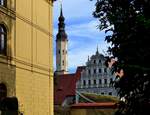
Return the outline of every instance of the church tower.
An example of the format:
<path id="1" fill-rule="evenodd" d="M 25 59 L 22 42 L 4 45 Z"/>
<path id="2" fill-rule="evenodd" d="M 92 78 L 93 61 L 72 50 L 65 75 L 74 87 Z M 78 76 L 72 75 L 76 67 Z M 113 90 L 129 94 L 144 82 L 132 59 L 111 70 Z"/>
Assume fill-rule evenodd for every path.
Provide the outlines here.
<path id="1" fill-rule="evenodd" d="M 68 72 L 68 55 L 67 48 L 68 42 L 67 35 L 65 31 L 65 25 L 64 21 L 65 19 L 63 15 L 62 6 L 61 4 L 61 6 L 60 15 L 58 21 L 59 19 L 58 28 L 58 33 L 56 37 L 56 74 L 58 75 L 63 74 L 67 74 Z"/>

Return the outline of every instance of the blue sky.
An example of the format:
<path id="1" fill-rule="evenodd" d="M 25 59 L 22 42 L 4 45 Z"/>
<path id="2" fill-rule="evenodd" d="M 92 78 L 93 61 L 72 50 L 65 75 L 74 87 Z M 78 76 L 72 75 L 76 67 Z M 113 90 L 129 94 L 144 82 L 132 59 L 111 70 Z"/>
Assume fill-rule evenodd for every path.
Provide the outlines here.
<path id="1" fill-rule="evenodd" d="M 94 11 L 95 6 L 95 2 L 91 2 L 90 0 L 64 0 L 62 1 L 63 9 L 63 14 L 65 18 L 66 30 L 66 32 L 68 36 L 68 69 L 70 73 L 75 72 L 78 65 L 79 66 L 84 66 L 88 58 L 88 56 L 90 56 L 95 53 L 98 45 L 99 51 L 100 53 L 104 54 L 104 53 L 107 49 L 107 44 L 104 40 L 106 35 L 105 35 L 104 31 L 97 30 L 98 20 L 96 19 L 92 16 L 92 12 Z M 56 36 L 56 35 L 58 31 L 58 25 L 57 27 L 58 22 L 58 18 L 60 14 L 60 4 L 59 0 L 55 1 L 57 2 L 54 2 L 54 12 L 53 10 L 54 17 L 53 21 L 54 21 L 54 45 L 54 71 L 55 69 L 55 60 L 56 56 L 55 54 L 55 50 L 56 42 L 55 44 Z"/>

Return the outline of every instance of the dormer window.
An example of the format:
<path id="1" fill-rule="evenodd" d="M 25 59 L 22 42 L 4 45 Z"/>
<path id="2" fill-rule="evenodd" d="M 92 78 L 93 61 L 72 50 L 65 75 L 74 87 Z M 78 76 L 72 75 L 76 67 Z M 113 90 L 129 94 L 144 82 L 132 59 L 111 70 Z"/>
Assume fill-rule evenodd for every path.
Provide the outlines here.
<path id="1" fill-rule="evenodd" d="M 7 0 L 0 0 L 0 6 L 2 6 L 6 7 L 7 5 Z"/>
<path id="2" fill-rule="evenodd" d="M 6 50 L 7 52 L 6 48 L 7 44 L 6 45 L 7 41 L 7 33 L 6 29 L 4 25 L 0 24 L 0 54 L 6 55 Z"/>

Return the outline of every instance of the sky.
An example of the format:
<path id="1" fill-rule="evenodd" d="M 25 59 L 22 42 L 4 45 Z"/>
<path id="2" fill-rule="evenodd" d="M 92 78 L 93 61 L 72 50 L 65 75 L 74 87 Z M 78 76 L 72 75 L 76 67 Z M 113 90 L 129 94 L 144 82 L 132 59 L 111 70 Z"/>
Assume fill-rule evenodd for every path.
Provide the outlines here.
<path id="1" fill-rule="evenodd" d="M 98 45 L 99 52 L 103 54 L 105 54 L 107 50 L 108 45 L 107 45 L 106 41 L 104 41 L 106 35 L 104 31 L 99 31 L 101 30 L 97 29 L 98 23 L 99 23 L 97 19 L 93 17 L 92 13 L 93 13 L 95 6 L 95 1 L 85 0 L 62 0 L 63 16 L 64 14 L 65 20 L 65 25 L 66 23 L 65 29 L 68 36 L 68 69 L 70 73 L 72 73 L 76 71 L 77 66 L 82 66 L 86 64 L 88 57 L 89 56 L 93 56 L 91 55 L 95 54 Z M 54 37 L 53 43 L 54 51 L 54 71 L 56 68 L 56 54 L 55 52 L 56 48 L 56 44 L 55 39 L 56 41 L 56 35 L 58 32 L 58 18 L 60 14 L 60 1 L 58 0 L 55 2 L 54 3 L 54 8 L 53 12 L 54 16 L 53 23 L 54 21 L 54 33 L 53 31 Z"/>

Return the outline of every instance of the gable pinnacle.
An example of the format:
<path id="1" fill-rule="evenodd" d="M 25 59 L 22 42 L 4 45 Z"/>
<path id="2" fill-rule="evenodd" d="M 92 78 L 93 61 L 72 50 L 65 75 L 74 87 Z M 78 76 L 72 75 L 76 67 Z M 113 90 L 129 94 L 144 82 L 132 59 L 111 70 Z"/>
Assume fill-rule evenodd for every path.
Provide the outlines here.
<path id="1" fill-rule="evenodd" d="M 98 47 L 98 46 L 97 44 L 97 49 L 96 54 L 99 54 Z"/>

